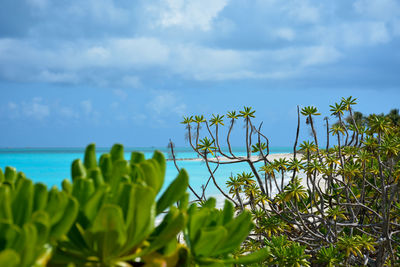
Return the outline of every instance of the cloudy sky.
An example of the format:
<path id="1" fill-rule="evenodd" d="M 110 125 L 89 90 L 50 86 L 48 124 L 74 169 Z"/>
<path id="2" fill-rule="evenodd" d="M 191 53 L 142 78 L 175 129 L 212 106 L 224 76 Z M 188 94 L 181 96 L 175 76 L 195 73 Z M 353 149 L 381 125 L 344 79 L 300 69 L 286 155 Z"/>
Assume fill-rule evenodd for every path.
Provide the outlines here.
<path id="1" fill-rule="evenodd" d="M 385 112 L 400 106 L 400 0 L 321 0 L 317 1 L 299 0 L 164 0 L 117 0 L 3 0 L 0 14 L 0 147 L 82 146 L 94 141 L 100 146 L 108 146 L 118 141 L 130 146 L 166 146 L 170 137 L 177 145 L 185 146 L 184 127 L 179 124 L 183 115 L 222 113 L 251 105 L 256 111 L 257 122 L 264 121 L 264 130 L 274 146 L 290 146 L 295 134 L 296 106 L 316 105 L 324 115 L 329 115 L 329 105 L 351 95 L 359 99 L 356 109 L 364 113 Z"/>

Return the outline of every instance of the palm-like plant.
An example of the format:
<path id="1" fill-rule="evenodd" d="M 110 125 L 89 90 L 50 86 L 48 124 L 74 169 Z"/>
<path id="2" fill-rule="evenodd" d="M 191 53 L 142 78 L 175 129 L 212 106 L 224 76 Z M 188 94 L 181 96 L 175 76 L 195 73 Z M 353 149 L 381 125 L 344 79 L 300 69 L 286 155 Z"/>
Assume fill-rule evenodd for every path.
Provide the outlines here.
<path id="1" fill-rule="evenodd" d="M 357 236 L 351 236 L 345 235 L 338 238 L 338 240 L 337 245 L 339 249 L 340 250 L 344 252 L 347 259 L 351 256 L 349 255 L 352 254 L 356 257 L 358 256 L 362 256 L 362 251 L 361 253 L 362 245 Z"/>
<path id="2" fill-rule="evenodd" d="M 288 161 L 287 162 L 286 158 L 281 158 L 277 160 L 276 158 L 273 162 L 273 164 L 274 168 L 278 171 L 281 172 L 281 188 L 283 191 L 284 181 L 284 174 L 287 169 Z"/>
<path id="3" fill-rule="evenodd" d="M 308 161 L 310 158 L 310 154 L 313 152 L 317 151 L 317 150 L 316 146 L 314 142 L 304 141 L 300 144 L 300 149 L 298 150 L 304 152 L 308 155 L 307 156 Z"/>
<path id="4" fill-rule="evenodd" d="M 255 110 L 252 110 L 252 107 L 248 107 L 244 106 L 244 110 L 243 111 L 239 111 L 240 114 L 239 117 L 243 117 L 245 120 L 250 118 L 254 118 L 255 116 L 254 117 Z"/>
<path id="5" fill-rule="evenodd" d="M 340 117 L 344 115 L 344 111 L 346 108 L 344 104 L 343 103 L 337 104 L 339 103 L 335 103 L 335 105 L 331 105 L 328 107 L 332 108 L 329 110 L 333 113 L 330 114 L 338 117 Z"/>
<path id="6" fill-rule="evenodd" d="M 213 145 L 215 141 L 213 140 L 208 139 L 208 137 L 204 137 L 206 138 L 201 139 L 199 144 L 198 145 L 197 149 L 200 150 L 204 151 L 205 155 L 209 152 L 213 155 L 214 155 L 213 150 L 214 150 L 217 148 L 214 146 Z"/>
<path id="7" fill-rule="evenodd" d="M 334 206 L 336 207 L 330 208 L 328 209 L 326 213 L 327 215 L 328 216 L 332 218 L 332 219 L 336 221 L 339 218 L 346 220 L 348 218 L 345 215 L 345 211 L 340 208 L 342 207 L 338 206 Z"/>
<path id="8" fill-rule="evenodd" d="M 212 114 L 212 118 L 210 120 L 211 126 L 214 125 L 224 125 L 223 120 L 224 115 L 220 116 L 219 114 L 216 115 Z"/>
<path id="9" fill-rule="evenodd" d="M 237 112 L 235 111 L 230 111 L 227 113 L 227 117 L 231 119 L 231 120 L 235 120 L 238 119 L 239 115 L 235 113 Z"/>
<path id="10" fill-rule="evenodd" d="M 340 253 L 338 249 L 331 244 L 329 247 L 324 247 L 319 250 L 316 257 L 318 263 L 321 263 L 328 267 L 340 266 L 344 258 L 344 255 Z"/>
<path id="11" fill-rule="evenodd" d="M 284 201 L 288 201 L 295 200 L 298 202 L 302 199 L 304 199 L 308 197 L 307 191 L 301 184 L 301 180 L 297 177 L 291 181 L 285 188 L 283 193 L 284 197 L 283 196 Z"/>
<path id="12" fill-rule="evenodd" d="M 310 123 L 316 146 L 316 150 L 318 155 L 319 155 L 319 148 L 318 141 L 316 133 L 314 126 L 313 120 L 312 116 L 317 116 L 322 114 L 320 113 L 318 113 L 317 108 L 313 106 L 309 106 L 302 108 L 301 113 L 302 115 L 307 117 L 307 121 L 306 122 Z"/>

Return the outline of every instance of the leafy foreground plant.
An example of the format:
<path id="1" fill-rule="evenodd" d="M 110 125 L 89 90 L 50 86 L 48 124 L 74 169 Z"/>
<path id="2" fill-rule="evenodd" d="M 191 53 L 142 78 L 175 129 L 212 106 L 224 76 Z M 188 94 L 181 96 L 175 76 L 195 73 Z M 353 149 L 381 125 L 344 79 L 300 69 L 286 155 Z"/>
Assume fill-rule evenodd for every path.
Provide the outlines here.
<path id="1" fill-rule="evenodd" d="M 232 255 L 233 250 L 238 248 L 250 232 L 252 225 L 250 214 L 246 212 L 235 218 L 233 205 L 227 202 L 222 212 L 215 208 L 215 199 L 198 208 L 194 203 L 188 210 L 188 175 L 185 170 L 181 170 L 176 178 L 160 197 L 156 197 L 162 187 L 166 169 L 166 162 L 162 153 L 156 151 L 151 159 L 146 159 L 142 153 L 133 152 L 130 161 L 125 160 L 122 145 L 114 145 L 109 154 L 103 154 L 97 164 L 94 144 L 87 146 L 84 163 L 78 159 L 72 163 L 72 184 L 67 180 L 63 181 L 63 191 L 79 201 L 79 213 L 75 222 L 66 236 L 59 240 L 55 253 L 51 259 L 49 266 L 65 266 L 70 263 L 79 266 L 185 266 L 201 265 L 224 266 L 231 264 L 262 261 L 268 254 L 268 250 L 262 250 L 257 253 L 234 259 Z M 178 242 L 177 236 L 180 231 L 184 233 L 186 245 Z M 162 213 L 166 213 L 160 224 L 155 227 L 155 218 Z"/>
<path id="2" fill-rule="evenodd" d="M 61 191 L 54 187 L 48 192 L 46 186 L 40 183 L 34 184 L 21 172 L 17 173 L 15 169 L 10 167 L 6 167 L 4 175 L 0 168 L 0 266 L 6 266 L 10 267 L 17 266 L 42 266 L 46 264 L 50 257 L 54 246 L 57 240 L 66 234 L 74 222 L 78 212 L 78 203 L 76 199 Z"/>

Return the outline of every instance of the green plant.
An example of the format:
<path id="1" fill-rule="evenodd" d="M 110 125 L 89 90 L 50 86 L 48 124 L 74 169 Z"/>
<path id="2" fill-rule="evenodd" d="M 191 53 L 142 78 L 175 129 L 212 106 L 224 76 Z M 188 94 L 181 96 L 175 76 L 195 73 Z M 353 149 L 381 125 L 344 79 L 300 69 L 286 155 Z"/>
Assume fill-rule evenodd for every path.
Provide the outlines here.
<path id="1" fill-rule="evenodd" d="M 4 176 L 0 171 L 0 266 L 45 266 L 50 257 L 57 240 L 61 239 L 68 231 L 75 220 L 78 212 L 78 203 L 75 198 L 62 191 L 60 191 L 54 186 L 49 192 L 44 184 L 39 183 L 35 184 L 30 180 L 21 172 L 17 173 L 15 169 L 10 167 L 6 167 Z"/>
<path id="2" fill-rule="evenodd" d="M 166 167 L 166 162 L 162 153 L 156 151 L 151 159 L 146 159 L 142 153 L 133 152 L 129 161 L 125 160 L 122 145 L 114 145 L 109 154 L 103 154 L 97 164 L 94 143 L 87 147 L 83 164 L 79 159 L 73 162 L 71 169 L 73 183 L 63 182 L 64 191 L 78 199 L 80 205 L 78 217 L 65 238 L 57 243 L 57 248 L 50 262 L 50 266 L 64 266 L 70 263 L 79 266 L 166 266 L 220 265 L 224 266 L 235 263 L 251 263 L 263 260 L 269 251 L 264 250 L 235 259 L 232 254 L 233 250 L 240 246 L 251 230 L 252 223 L 250 213 L 243 213 L 235 218 L 233 205 L 228 201 L 222 211 L 215 209 L 215 200 L 209 200 L 199 208 L 194 204 L 188 210 L 188 175 L 185 170 L 181 170 L 176 178 L 161 195 L 157 197 L 163 184 Z M 177 237 L 179 231 L 184 233 L 186 245 L 179 243 Z M 155 217 L 165 214 L 159 225 L 155 227 Z"/>

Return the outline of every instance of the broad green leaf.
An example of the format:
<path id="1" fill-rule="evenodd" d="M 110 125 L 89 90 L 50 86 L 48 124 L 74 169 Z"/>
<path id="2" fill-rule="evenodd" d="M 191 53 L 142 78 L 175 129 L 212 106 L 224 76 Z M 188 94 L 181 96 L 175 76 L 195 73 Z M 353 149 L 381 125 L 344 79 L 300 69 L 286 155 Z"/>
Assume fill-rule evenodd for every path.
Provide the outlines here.
<path id="1" fill-rule="evenodd" d="M 73 183 L 73 187 L 72 194 L 78 201 L 81 205 L 84 205 L 92 195 L 93 194 L 95 190 L 93 180 L 85 178 L 80 177 L 76 177 Z"/>
<path id="2" fill-rule="evenodd" d="M 33 211 L 42 210 L 46 208 L 48 197 L 48 193 L 46 185 L 45 185 L 41 183 L 36 183 L 34 186 L 34 196 Z"/>
<path id="3" fill-rule="evenodd" d="M 186 191 L 189 183 L 189 179 L 186 170 L 182 169 L 176 178 L 169 186 L 157 202 L 157 212 L 155 213 L 159 214 L 174 203 L 175 202 L 182 198 Z"/>
<path id="4" fill-rule="evenodd" d="M 129 228 L 128 234 L 132 244 L 136 244 L 142 241 L 146 236 L 150 234 L 154 227 L 155 213 L 155 193 L 153 189 L 147 186 L 135 185 L 134 187 L 133 212 L 132 214 L 133 218 L 127 221 L 131 221 Z"/>
<path id="5" fill-rule="evenodd" d="M 166 167 L 166 161 L 163 153 L 157 150 L 155 150 L 152 159 L 153 159 L 157 162 L 159 167 L 160 167 L 161 175 L 163 177 L 165 177 Z"/>
<path id="6" fill-rule="evenodd" d="M 48 195 L 48 201 L 45 210 L 49 215 L 50 221 L 50 225 L 52 225 L 57 222 L 62 218 L 63 214 L 63 212 L 68 202 L 67 194 L 66 193 L 62 191 L 60 193 L 56 187 L 52 187 Z"/>
<path id="7" fill-rule="evenodd" d="M 223 214 L 222 219 L 223 217 L 222 224 L 224 225 L 231 221 L 233 219 L 234 213 L 234 207 L 232 203 L 230 201 L 226 200 L 225 201 L 223 212 Z"/>
<path id="8" fill-rule="evenodd" d="M 150 238 L 150 247 L 148 248 L 148 252 L 156 250 L 168 244 L 172 240 L 176 240 L 176 236 L 184 227 L 186 223 L 186 218 L 185 214 L 176 208 L 172 206 L 168 214 L 164 218 L 161 224 L 155 229 Z"/>
<path id="9" fill-rule="evenodd" d="M 124 150 L 123 145 L 119 144 L 114 144 L 111 149 L 110 153 L 112 162 L 114 163 L 115 161 L 124 160 Z"/>
<path id="10" fill-rule="evenodd" d="M 251 219 L 251 214 L 245 211 L 235 218 L 229 222 L 224 225 L 225 228 L 228 232 L 229 239 L 228 237 L 214 252 L 213 255 L 218 255 L 226 253 L 238 248 L 242 242 L 246 239 L 253 226 Z"/>
<path id="11" fill-rule="evenodd" d="M 13 220 L 15 224 L 21 226 L 30 219 L 32 213 L 33 203 L 33 184 L 31 180 L 25 179 L 24 178 L 16 189 L 16 192 L 13 201 L 12 206 Z"/>
<path id="12" fill-rule="evenodd" d="M 131 165 L 133 164 L 137 164 L 142 162 L 145 161 L 145 157 L 143 153 L 139 152 L 133 152 L 131 153 L 131 157 L 130 161 Z"/>
<path id="13" fill-rule="evenodd" d="M 197 256 L 207 256 L 214 255 L 215 248 L 219 247 L 221 243 L 222 242 L 227 238 L 228 232 L 223 226 L 216 226 L 214 227 L 210 227 L 204 228 L 199 231 L 199 236 L 196 242 L 192 243 L 192 247 L 193 253 Z"/>
<path id="14" fill-rule="evenodd" d="M 139 164 L 140 167 L 143 171 L 143 179 L 146 184 L 154 189 L 154 190 L 157 194 L 158 192 L 161 187 L 160 182 L 158 178 L 158 174 L 153 164 L 148 161 L 145 161 Z"/>
<path id="15" fill-rule="evenodd" d="M 89 199 L 86 203 L 81 203 L 80 207 L 88 220 L 92 222 L 94 219 L 100 208 L 102 203 L 103 203 L 103 198 L 107 188 L 104 186 L 99 188 L 95 191 L 95 192 Z"/>
<path id="16" fill-rule="evenodd" d="M 0 266 L 14 267 L 18 267 L 20 262 L 20 258 L 18 254 L 18 253 L 13 250 L 9 249 L 7 249 L 0 252 Z"/>
<path id="17" fill-rule="evenodd" d="M 97 188 L 105 183 L 104 182 L 104 181 L 102 173 L 100 169 L 101 168 L 96 167 L 89 170 L 89 172 L 88 177 L 89 177 L 93 180 L 94 184 L 95 187 Z"/>
<path id="18" fill-rule="evenodd" d="M 14 183 L 17 177 L 17 173 L 16 169 L 12 167 L 6 166 L 5 169 L 4 178 L 5 176 L 5 181 L 6 181 L 12 184 Z"/>
<path id="19" fill-rule="evenodd" d="M 111 155 L 109 154 L 104 154 L 100 157 L 99 164 L 100 168 L 103 176 L 104 182 L 109 183 L 112 176 L 112 171 L 113 167 L 112 164 Z"/>
<path id="20" fill-rule="evenodd" d="M 1 168 L 0 169 L 0 182 L 1 184 L 4 180 L 5 179 L 4 174 Z"/>
<path id="21" fill-rule="evenodd" d="M 79 210 L 79 205 L 76 199 L 71 197 L 69 197 L 68 202 L 64 210 L 62 218 L 51 228 L 50 234 L 52 238 L 56 239 L 67 233 L 69 229 L 70 229 L 76 218 Z"/>
<path id="22" fill-rule="evenodd" d="M 271 252 L 269 247 L 267 247 L 258 250 L 250 254 L 244 255 L 246 256 L 241 256 L 236 259 L 228 259 L 224 260 L 225 263 L 238 264 L 248 264 L 259 263 L 265 260 L 271 256 Z"/>
<path id="23" fill-rule="evenodd" d="M 88 169 L 96 168 L 97 166 L 96 154 L 95 149 L 95 144 L 93 143 L 87 146 L 85 150 L 84 162 L 84 166 Z"/>
<path id="24" fill-rule="evenodd" d="M 35 225 L 37 232 L 38 245 L 44 245 L 47 241 L 48 243 L 48 237 L 50 230 L 50 220 L 48 215 L 45 211 L 41 210 L 34 212 L 32 216 L 32 223 Z"/>
<path id="25" fill-rule="evenodd" d="M 62 187 L 63 191 L 64 191 L 69 194 L 72 194 L 72 190 L 73 186 L 69 179 L 64 179 L 62 182 Z"/>
<path id="26" fill-rule="evenodd" d="M 13 216 L 11 206 L 11 195 L 10 190 L 8 186 L 1 186 L 0 189 L 0 221 L 11 223 L 13 222 Z"/>
<path id="27" fill-rule="evenodd" d="M 74 160 L 71 166 L 71 175 L 73 182 L 78 177 L 86 177 L 86 171 L 85 167 L 80 159 L 75 159 L 77 160 Z"/>

